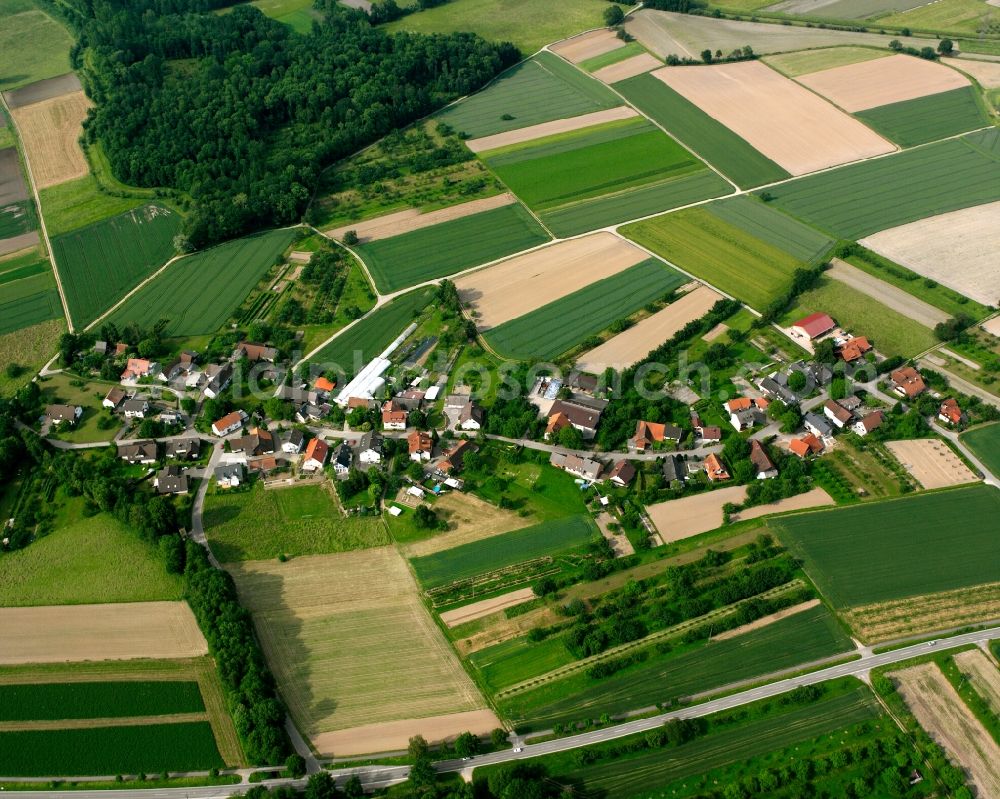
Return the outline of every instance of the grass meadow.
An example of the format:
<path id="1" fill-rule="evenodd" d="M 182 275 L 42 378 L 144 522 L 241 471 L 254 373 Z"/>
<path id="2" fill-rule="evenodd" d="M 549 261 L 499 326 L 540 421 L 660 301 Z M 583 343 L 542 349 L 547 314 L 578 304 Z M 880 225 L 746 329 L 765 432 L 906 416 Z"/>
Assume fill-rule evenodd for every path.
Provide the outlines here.
<path id="1" fill-rule="evenodd" d="M 515 203 L 388 238 L 356 246 L 356 250 L 366 263 L 380 292 L 389 293 L 429 280 L 449 275 L 547 242 L 550 238 L 524 207 Z"/>
<path id="2" fill-rule="evenodd" d="M 571 294 L 490 330 L 484 335 L 493 350 L 511 358 L 527 360 L 551 360 L 578 345 L 588 337 L 596 334 L 634 313 L 653 301 L 659 300 L 687 281 L 686 276 L 651 258 L 610 277 L 596 282 Z"/>
<path id="3" fill-rule="evenodd" d="M 0 15 L 3 19 L 3 24 L 0 28 L 0 89 L 9 90 L 71 71 L 69 53 L 74 41 L 69 31 L 28 0 L 1 0 L 0 5 Z"/>
<path id="4" fill-rule="evenodd" d="M 137 197 L 120 197 L 102 192 L 98 181 L 91 173 L 83 177 L 40 190 L 39 195 L 49 237 L 53 238 L 71 231 L 126 212 L 145 204 L 147 200 Z"/>
<path id="5" fill-rule="evenodd" d="M 388 532 L 380 519 L 373 517 L 343 517 L 326 486 L 314 484 L 267 490 L 257 483 L 249 492 L 218 492 L 207 496 L 204 517 L 205 530 L 214 552 L 221 562 L 275 558 L 282 553 L 292 556 L 330 553 L 385 545 L 390 542 Z"/>
<path id="6" fill-rule="evenodd" d="M 886 105 L 859 112 L 855 115 L 883 136 L 904 147 L 910 147 L 953 136 L 987 126 L 989 122 L 975 90 L 972 86 L 962 88 Z"/>
<path id="7" fill-rule="evenodd" d="M 940 1 L 881 18 L 880 24 L 906 27 L 911 29 L 932 31 L 936 35 L 942 35 L 946 33 L 978 34 L 980 26 L 990 18 L 991 7 L 980 0 L 940 0 Z"/>
<path id="8" fill-rule="evenodd" d="M 105 682 L 82 683 L 45 683 L 0 685 L 0 722 L 20 721 L 113 718 L 204 712 L 205 707 L 197 681 L 149 681 Z"/>
<path id="9" fill-rule="evenodd" d="M 1000 423 L 982 426 L 966 432 L 961 435 L 961 441 L 972 450 L 988 469 L 996 475 L 1000 475 Z"/>
<path id="10" fill-rule="evenodd" d="M 774 246 L 804 262 L 817 263 L 823 259 L 835 242 L 830 237 L 811 227 L 802 223 L 749 195 L 740 196 L 710 204 L 705 208 L 719 218 Z"/>
<path id="11" fill-rule="evenodd" d="M 1000 528 L 1000 491 L 987 485 L 975 486 L 781 518 L 770 523 L 784 543 L 804 562 L 807 573 L 823 594 L 838 608 L 867 604 L 962 588 L 996 580 L 996 543 Z"/>
<path id="12" fill-rule="evenodd" d="M 220 328 L 273 266 L 295 237 L 297 231 L 284 229 L 271 231 L 228 242 L 179 260 L 143 287 L 109 317 L 110 321 L 120 326 L 133 322 L 147 327 L 161 318 L 169 320 L 164 333 L 168 336 L 189 336 L 212 333 Z"/>
<path id="13" fill-rule="evenodd" d="M 175 213 L 158 206 L 148 205 L 55 238 L 52 243 L 72 318 L 76 325 L 82 327 L 90 323 L 174 255 L 173 239 L 180 229 L 180 219 Z"/>
<path id="14" fill-rule="evenodd" d="M 616 83 L 615 87 L 628 101 L 741 187 L 752 187 L 789 177 L 789 173 L 753 148 L 743 139 L 715 120 L 651 74 L 647 73 Z"/>
<path id="15" fill-rule="evenodd" d="M 61 317 L 19 329 L 15 331 L 0 335 L 0 364 L 15 364 L 25 371 L 15 375 L 8 375 L 7 370 L 0 371 L 0 395 L 9 396 L 17 388 L 28 382 L 33 374 L 56 353 L 59 337 L 66 330 L 65 320 Z"/>

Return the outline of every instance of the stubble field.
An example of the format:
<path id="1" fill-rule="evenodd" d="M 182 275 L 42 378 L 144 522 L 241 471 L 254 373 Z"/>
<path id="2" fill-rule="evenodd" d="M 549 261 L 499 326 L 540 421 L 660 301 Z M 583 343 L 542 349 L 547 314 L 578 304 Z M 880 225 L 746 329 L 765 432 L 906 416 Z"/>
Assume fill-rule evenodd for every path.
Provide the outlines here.
<path id="1" fill-rule="evenodd" d="M 87 162 L 78 142 L 82 129 L 82 123 L 90 106 L 90 102 L 82 91 L 78 91 L 15 109 L 12 113 L 20 131 L 30 167 L 38 188 L 42 189 L 84 176 L 88 171 Z"/>

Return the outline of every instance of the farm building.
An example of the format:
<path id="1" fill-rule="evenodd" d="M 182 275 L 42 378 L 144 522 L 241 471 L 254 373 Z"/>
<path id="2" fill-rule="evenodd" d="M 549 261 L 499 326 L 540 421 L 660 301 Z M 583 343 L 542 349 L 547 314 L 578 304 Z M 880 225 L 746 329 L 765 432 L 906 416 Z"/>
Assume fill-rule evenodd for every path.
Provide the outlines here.
<path id="1" fill-rule="evenodd" d="M 890 381 L 892 386 L 892 390 L 898 395 L 907 399 L 913 399 L 918 396 L 926 390 L 926 386 L 920 373 L 914 368 L 910 366 L 906 366 L 895 370 L 890 373 Z"/>
<path id="2" fill-rule="evenodd" d="M 800 338 L 811 341 L 833 330 L 836 325 L 835 321 L 826 313 L 816 312 L 798 320 L 792 323 L 790 329 L 793 337 Z"/>
<path id="3" fill-rule="evenodd" d="M 409 388 L 396 395 L 394 399 L 397 405 L 408 411 L 411 411 L 419 409 L 426 396 L 425 392 L 421 390 L 413 388 Z"/>
<path id="4" fill-rule="evenodd" d="M 550 425 L 553 416 L 562 415 L 568 423 L 581 432 L 585 439 L 589 439 L 595 436 L 603 407 L 596 407 L 584 403 L 583 399 L 575 398 L 571 400 L 556 400 L 552 405 L 549 411 Z M 590 402 L 598 402 L 594 400 Z"/>
<path id="5" fill-rule="evenodd" d="M 329 445 L 323 440 L 319 438 L 314 438 L 309 443 L 306 448 L 301 466 L 302 471 L 313 471 L 321 469 L 326 463 L 329 453 Z"/>
<path id="6" fill-rule="evenodd" d="M 630 448 L 640 452 L 644 451 L 656 443 L 661 443 L 665 441 L 680 442 L 684 432 L 681 428 L 673 425 L 649 422 L 640 419 L 637 423 L 635 434 L 628 442 Z"/>
<path id="7" fill-rule="evenodd" d="M 54 404 L 46 407 L 45 412 L 45 419 L 51 425 L 58 426 L 65 423 L 71 426 L 76 424 L 81 416 L 83 411 L 82 407 L 62 404 Z"/>

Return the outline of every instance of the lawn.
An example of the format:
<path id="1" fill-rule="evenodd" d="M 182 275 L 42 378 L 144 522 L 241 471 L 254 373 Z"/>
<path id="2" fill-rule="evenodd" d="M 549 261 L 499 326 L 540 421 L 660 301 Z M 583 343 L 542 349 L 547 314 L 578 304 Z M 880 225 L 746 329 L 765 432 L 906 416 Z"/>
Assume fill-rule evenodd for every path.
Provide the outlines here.
<path id="1" fill-rule="evenodd" d="M 692 208 L 623 227 L 621 233 L 682 269 L 759 310 L 764 309 L 790 285 L 793 272 L 803 263 L 791 255 L 719 218 L 703 208 Z"/>
<path id="2" fill-rule="evenodd" d="M 68 30 L 27 0 L 0 0 L 0 18 L 4 19 L 0 30 L 0 89 L 9 90 L 71 71 L 69 53 L 73 43 L 73 38 Z"/>
<path id="3" fill-rule="evenodd" d="M 1000 423 L 982 426 L 966 432 L 961 435 L 961 441 L 972 450 L 988 469 L 996 475 L 1000 475 Z"/>
<path id="4" fill-rule="evenodd" d="M 68 232 L 126 212 L 147 203 L 143 198 L 113 196 L 102 191 L 97 179 L 91 174 L 80 178 L 39 190 L 41 210 L 44 216 L 49 236 L 55 237 Z"/>
<path id="5" fill-rule="evenodd" d="M 743 188 L 755 186 L 789 177 L 789 173 L 752 147 L 743 139 L 715 120 L 651 74 L 646 73 L 615 84 L 615 88 L 633 105 L 656 122 L 713 166 Z"/>
<path id="6" fill-rule="evenodd" d="M 5 365 L 14 364 L 24 369 L 21 373 L 9 376 L 6 370 L 0 371 L 0 395 L 7 396 L 20 386 L 28 382 L 37 370 L 56 353 L 59 337 L 65 330 L 65 321 L 60 317 L 4 334 L 0 334 L 0 363 Z"/>
<path id="7" fill-rule="evenodd" d="M 635 40 L 625 45 L 600 55 L 579 62 L 577 66 L 592 73 L 602 68 L 648 52 L 645 48 Z"/>
<path id="8" fill-rule="evenodd" d="M 409 31 L 428 34 L 472 31 L 490 41 L 511 41 L 526 55 L 533 53 L 545 45 L 603 24 L 602 12 L 606 6 L 601 0 L 570 0 L 559 5 L 559 13 L 552 13 L 552 9 L 530 0 L 453 0 L 446 9 L 442 6 L 414 13 L 384 27 L 389 31 Z"/>
<path id="9" fill-rule="evenodd" d="M 929 31 L 937 35 L 952 33 L 977 34 L 981 24 L 993 18 L 993 8 L 982 0 L 938 0 L 938 2 L 922 5 L 904 12 L 881 18 L 878 23 L 890 26 L 900 26 L 912 29 Z"/>
<path id="10" fill-rule="evenodd" d="M 911 147 L 967 132 L 990 125 L 974 87 L 969 86 L 962 88 L 886 105 L 859 112 L 855 115 L 885 137 L 904 147 Z"/>
<path id="11" fill-rule="evenodd" d="M 551 556 L 581 547 L 591 540 L 596 533 L 596 528 L 587 516 L 576 515 L 547 521 L 525 528 L 414 559 L 410 562 L 418 579 L 425 588 L 432 588 L 534 559 Z"/>
<path id="12" fill-rule="evenodd" d="M 146 681 L 90 682 L 16 684 L 0 685 L 0 722 L 18 721 L 113 718 L 204 712 L 205 707 L 197 681 Z"/>
<path id="13" fill-rule="evenodd" d="M 855 240 L 879 231 L 931 216 L 993 201 L 1000 200 L 1000 130 L 994 129 L 955 139 L 798 179 L 768 190 L 775 205 L 796 217 L 838 237 Z"/>
<path id="14" fill-rule="evenodd" d="M 225 767 L 216 745 L 211 726 L 208 722 L 72 729 L 0 732 L 0 773 L 21 776 L 64 775 L 68 776 L 155 773 L 166 771 L 194 771 Z"/>
<path id="15" fill-rule="evenodd" d="M 750 679 L 850 650 L 853 645 L 831 612 L 821 605 L 735 637 L 700 645 L 673 656 L 650 655 L 649 659 L 603 679 L 594 679 L 580 673 L 501 700 L 501 710 L 520 728 L 543 729 L 555 723 L 577 722 L 589 718 L 598 718 L 605 713 L 616 714 L 648 707 L 675 698 L 718 688 L 740 680 Z"/>
<path id="16" fill-rule="evenodd" d="M 153 205 L 148 205 L 54 238 L 52 244 L 71 314 L 76 325 L 82 327 L 90 323 L 174 255 L 173 239 L 180 229 L 180 217 L 167 209 Z"/>
<path id="17" fill-rule="evenodd" d="M 515 203 L 388 238 L 357 246 L 356 250 L 366 263 L 380 292 L 390 293 L 429 280 L 446 276 L 547 242 L 550 238 L 523 206 Z"/>
<path id="18" fill-rule="evenodd" d="M 762 61 L 789 77 L 793 77 L 851 64 L 872 60 L 890 55 L 891 51 L 859 46 L 847 46 L 843 47 L 827 47 L 811 50 L 765 56 Z"/>
<path id="19" fill-rule="evenodd" d="M 827 255 L 834 243 L 830 237 L 813 228 L 802 223 L 750 195 L 741 196 L 709 204 L 706 209 L 719 218 L 774 246 L 804 262 L 817 264 Z"/>
<path id="20" fill-rule="evenodd" d="M 0 303 L 0 334 L 6 334 L 53 319 L 57 319 L 63 316 L 62 306 L 52 275 L 47 269 L 43 272 L 4 283 Z"/>
<path id="21" fill-rule="evenodd" d="M 480 92 L 446 108 L 435 117 L 473 138 L 521 128 L 545 122 L 621 106 L 621 100 L 602 83 L 586 75 L 551 53 L 542 53 L 509 69 Z M 456 19 L 455 9 L 468 0 L 454 0 L 447 9 L 441 8 L 452 20 Z M 402 20 L 404 26 L 420 16 L 433 12 L 422 12 Z M 489 13 L 500 19 L 495 2 L 489 2 Z M 539 6 L 539 13 L 555 17 L 549 10 Z"/>
<path id="22" fill-rule="evenodd" d="M 315 484 L 268 490 L 258 483 L 248 492 L 210 494 L 206 499 L 204 526 L 213 551 L 221 562 L 275 558 L 282 553 L 292 556 L 321 554 L 386 545 L 391 542 L 387 531 L 380 519 L 373 517 L 343 517 L 330 493 L 332 487 Z"/>
<path id="23" fill-rule="evenodd" d="M 573 348 L 589 337 L 598 333 L 639 310 L 649 303 L 661 299 L 687 281 L 686 276 L 651 258 L 610 277 L 598 281 L 580 290 L 488 331 L 485 336 L 492 349 L 507 357 L 525 360 L 551 360 Z"/>
<path id="24" fill-rule="evenodd" d="M 997 580 L 997 538 L 1000 533 L 1000 490 L 980 485 L 971 487 L 782 518 L 770 522 L 784 543 L 802 558 L 810 578 L 835 606 L 842 608 L 967 587 Z"/>
<path id="25" fill-rule="evenodd" d="M 110 321 L 120 326 L 133 322 L 147 327 L 160 319 L 170 320 L 163 333 L 168 336 L 188 336 L 212 333 L 219 329 L 233 314 L 250 292 L 275 264 L 297 235 L 295 230 L 284 229 L 266 232 L 225 243 L 174 262 L 171 266 L 137 292 L 110 316 Z"/>
<path id="26" fill-rule="evenodd" d="M 842 326 L 857 335 L 865 335 L 871 338 L 878 351 L 887 356 L 901 355 L 905 357 L 914 356 L 937 345 L 939 341 L 931 329 L 888 307 L 866 294 L 840 281 L 827 277 L 821 277 L 817 286 L 798 296 L 792 308 L 785 313 L 780 322 L 787 327 L 796 320 L 818 311 L 828 312 Z"/>
<path id="27" fill-rule="evenodd" d="M 44 377 L 37 380 L 42 392 L 43 403 L 50 404 L 58 403 L 79 406 L 84 410 L 80 419 L 73 427 L 62 425 L 49 433 L 55 438 L 78 443 L 111 441 L 122 426 L 121 420 L 102 407 L 101 403 L 110 388 L 118 384 L 104 381 L 85 381 L 67 371 Z"/>

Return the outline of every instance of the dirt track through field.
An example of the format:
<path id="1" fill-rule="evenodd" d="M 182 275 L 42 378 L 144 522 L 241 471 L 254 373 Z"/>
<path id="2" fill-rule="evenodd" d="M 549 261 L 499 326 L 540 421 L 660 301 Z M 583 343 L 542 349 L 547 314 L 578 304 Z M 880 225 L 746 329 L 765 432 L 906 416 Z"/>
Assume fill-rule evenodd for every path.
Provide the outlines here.
<path id="1" fill-rule="evenodd" d="M 593 76 L 605 83 L 609 84 L 624 80 L 645 73 L 662 66 L 662 61 L 647 53 L 643 53 L 594 71 Z"/>
<path id="2" fill-rule="evenodd" d="M 943 747 L 950 757 L 969 772 L 978 797 L 982 799 L 1000 799 L 1000 748 L 974 716 L 935 664 L 927 663 L 890 674 L 897 681 L 900 694 L 922 727 Z"/>
<path id="3" fill-rule="evenodd" d="M 380 240 L 512 204 L 518 200 L 508 192 L 493 196 L 468 202 L 433 211 L 422 213 L 417 209 L 407 209 L 371 219 L 339 227 L 325 232 L 327 236 L 341 241 L 346 232 L 352 230 L 356 232 L 359 243 L 363 243 Z"/>
<path id="4" fill-rule="evenodd" d="M 0 650 L 0 664 L 10 664 L 99 660 L 121 660 L 137 658 L 184 658 L 207 654 L 207 644 L 186 602 L 163 602 L 5 608 L 0 609 L 0 640 L 5 644 Z"/>
<path id="5" fill-rule="evenodd" d="M 585 287 L 598 280 L 609 277 L 647 259 L 646 253 L 611 233 L 601 232 L 580 238 L 563 241 L 470 274 L 455 281 L 463 302 L 477 313 L 476 320 L 480 330 L 486 330 L 527 313 Z"/>
<path id="6" fill-rule="evenodd" d="M 668 67 L 651 73 L 793 175 L 797 175 L 893 151 L 895 147 L 862 124 L 798 84 L 758 61 L 695 67 Z"/>
<path id="7" fill-rule="evenodd" d="M 638 112 L 628 106 L 623 106 L 547 122 L 466 141 L 466 146 L 474 152 L 480 153 L 499 148 L 585 128 L 599 124 L 638 117 Z"/>
<path id="8" fill-rule="evenodd" d="M 852 113 L 968 86 L 968 80 L 957 71 L 930 61 L 901 54 L 827 69 L 798 77 L 799 82 L 827 98 L 840 107 Z"/>
<path id="9" fill-rule="evenodd" d="M 88 174 L 88 164 L 78 141 L 82 133 L 82 123 L 91 104 L 81 90 L 11 110 L 18 126 L 37 187 L 41 190 Z"/>
<path id="10" fill-rule="evenodd" d="M 726 631 L 714 636 L 715 641 L 725 640 L 768 626 L 773 623 L 813 608 L 820 604 L 820 599 L 813 599 L 780 610 L 776 612 L 760 618 L 748 624 Z"/>
<path id="11" fill-rule="evenodd" d="M 704 285 L 699 286 L 659 311 L 582 355 L 576 365 L 580 370 L 594 374 L 602 374 L 609 365 L 618 370 L 629 367 L 672 336 L 690 322 L 706 314 L 721 297 L 718 293 Z"/>
<path id="12" fill-rule="evenodd" d="M 623 47 L 625 43 L 614 31 L 607 29 L 601 29 L 574 37 L 552 45 L 548 48 L 573 63 L 577 63 Z"/>
<path id="13" fill-rule="evenodd" d="M 1000 249 L 1000 201 L 942 214 L 881 231 L 859 241 L 862 245 L 920 274 L 986 305 L 1000 305 L 1000 259 L 995 255 Z"/>
<path id="14" fill-rule="evenodd" d="M 891 309 L 929 328 L 948 320 L 947 313 L 880 279 L 837 258 L 832 258 L 831 268 L 825 274 L 871 297 Z"/>
<path id="15" fill-rule="evenodd" d="M 987 654 L 979 649 L 959 653 L 954 656 L 955 663 L 968 678 L 973 687 L 986 702 L 994 714 L 1000 716 L 1000 670 Z"/>
<path id="16" fill-rule="evenodd" d="M 440 614 L 441 621 L 449 628 L 490 615 L 496 612 L 528 602 L 536 596 L 530 587 L 514 591 L 495 597 L 468 604 Z"/>
<path id="17" fill-rule="evenodd" d="M 978 478 L 944 442 L 936 439 L 914 439 L 886 442 L 886 446 L 889 450 L 914 478 L 926 489 L 934 489 L 974 482 L 978 482 Z"/>
<path id="18" fill-rule="evenodd" d="M 970 59 L 960 59 L 947 62 L 952 66 L 970 75 L 986 89 L 1000 88 L 1000 63 L 993 61 L 982 61 Z"/>
<path id="19" fill-rule="evenodd" d="M 533 523 L 532 519 L 519 516 L 512 512 L 503 510 L 469 494 L 452 492 L 438 499 L 434 504 L 434 508 L 450 526 L 448 531 L 403 547 L 408 557 L 417 557 L 431 554 L 464 544 L 523 528 Z"/>

